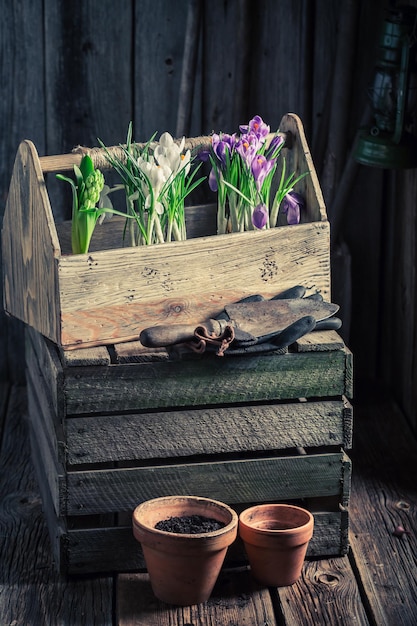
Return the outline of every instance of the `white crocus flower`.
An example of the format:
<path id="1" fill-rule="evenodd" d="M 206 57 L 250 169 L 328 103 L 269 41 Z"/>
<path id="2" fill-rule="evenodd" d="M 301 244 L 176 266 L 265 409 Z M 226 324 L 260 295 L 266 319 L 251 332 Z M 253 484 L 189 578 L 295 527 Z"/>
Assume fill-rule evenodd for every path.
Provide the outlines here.
<path id="1" fill-rule="evenodd" d="M 189 150 L 188 149 L 184 155 L 183 154 L 181 159 L 180 170 L 184 169 L 185 171 L 185 175 L 189 175 L 188 174 L 190 170 L 191 155 L 191 151 Z"/>
<path id="2" fill-rule="evenodd" d="M 191 154 L 189 150 L 183 155 L 182 152 L 185 145 L 185 137 L 183 137 L 179 145 L 175 143 L 171 135 L 167 131 L 161 135 L 160 141 L 154 152 L 155 158 L 161 166 L 164 165 L 170 168 L 174 177 L 181 169 L 185 169 L 185 174 L 188 174 L 190 167 L 190 162 Z"/>
<path id="3" fill-rule="evenodd" d="M 138 161 L 139 167 L 147 177 L 152 188 L 154 201 L 153 208 L 161 215 L 164 211 L 163 205 L 158 199 L 165 183 L 171 177 L 172 173 L 171 169 L 165 165 L 160 165 L 152 158 L 148 161 L 139 156 Z M 143 186 L 145 197 L 145 208 L 152 208 L 152 195 L 146 182 Z"/>

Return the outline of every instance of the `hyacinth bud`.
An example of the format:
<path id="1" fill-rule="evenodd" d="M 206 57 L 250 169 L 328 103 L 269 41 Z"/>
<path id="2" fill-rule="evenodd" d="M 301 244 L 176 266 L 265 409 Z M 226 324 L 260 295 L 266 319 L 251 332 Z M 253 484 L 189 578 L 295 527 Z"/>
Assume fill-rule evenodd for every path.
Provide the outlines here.
<path id="1" fill-rule="evenodd" d="M 95 206 L 99 200 L 101 192 L 104 186 L 104 176 L 100 170 L 95 170 L 89 174 L 85 181 L 85 188 L 83 200 L 84 200 L 84 204 L 88 204 L 90 206 Z"/>

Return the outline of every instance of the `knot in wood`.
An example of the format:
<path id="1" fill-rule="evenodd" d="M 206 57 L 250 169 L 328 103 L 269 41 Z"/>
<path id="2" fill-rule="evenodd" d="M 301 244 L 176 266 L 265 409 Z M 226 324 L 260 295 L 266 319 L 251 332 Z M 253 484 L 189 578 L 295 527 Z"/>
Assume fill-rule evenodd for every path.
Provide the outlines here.
<path id="1" fill-rule="evenodd" d="M 176 302 L 171 302 L 167 303 L 166 309 L 165 312 L 166 317 L 175 316 L 177 316 L 183 313 L 187 310 L 187 303 L 182 301 L 174 301 Z"/>
<path id="2" fill-rule="evenodd" d="M 334 574 L 326 572 L 320 574 L 316 576 L 317 581 L 321 583 L 332 587 L 336 586 L 339 582 L 339 577 Z"/>
<path id="3" fill-rule="evenodd" d="M 395 506 L 396 506 L 396 508 L 403 510 L 407 510 L 410 508 L 410 504 L 408 502 L 402 501 L 398 501 Z"/>

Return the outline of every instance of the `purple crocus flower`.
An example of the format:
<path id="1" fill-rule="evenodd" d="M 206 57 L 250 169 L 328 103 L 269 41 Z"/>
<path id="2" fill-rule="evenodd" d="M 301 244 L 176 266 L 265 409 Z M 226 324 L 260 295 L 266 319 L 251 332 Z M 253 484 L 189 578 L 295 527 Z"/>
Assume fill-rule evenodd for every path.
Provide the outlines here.
<path id="1" fill-rule="evenodd" d="M 218 192 L 218 187 L 217 176 L 215 170 L 212 168 L 209 174 L 208 182 L 210 190 L 214 192 Z"/>
<path id="2" fill-rule="evenodd" d="M 258 229 L 262 229 L 267 223 L 269 215 L 268 210 L 265 204 L 260 204 L 253 209 L 252 218 L 252 224 Z"/>
<path id="3" fill-rule="evenodd" d="M 208 180 L 210 189 L 214 192 L 218 192 L 218 184 L 217 179 L 221 171 L 226 169 L 227 164 L 232 154 L 236 140 L 235 135 L 223 134 L 213 134 L 212 139 L 212 153 L 209 150 L 206 157 L 206 151 L 202 151 L 200 154 L 200 158 L 206 161 L 210 154 L 214 154 L 214 156 L 217 162 L 217 166 L 211 169 Z"/>
<path id="4" fill-rule="evenodd" d="M 198 154 L 198 157 L 201 161 L 206 162 L 208 161 L 211 153 L 209 149 L 203 149 L 205 150 L 201 150 Z"/>
<path id="5" fill-rule="evenodd" d="M 244 125 L 240 126 L 240 131 L 244 133 L 249 131 L 254 133 L 257 137 L 262 139 L 264 141 L 266 137 L 270 131 L 270 127 L 263 122 L 262 118 L 258 115 L 255 115 L 250 121 L 248 125 Z"/>
<path id="6" fill-rule="evenodd" d="M 283 213 L 287 214 L 287 223 L 290 225 L 294 225 L 300 223 L 300 211 L 304 208 L 305 202 L 303 197 L 298 193 L 293 191 L 289 191 L 286 195 L 282 201 L 282 209 Z"/>
<path id="7" fill-rule="evenodd" d="M 243 160 L 246 164 L 248 168 L 250 168 L 253 160 L 256 157 L 258 148 L 258 141 L 254 142 L 248 135 L 241 138 L 236 144 L 236 152 L 241 156 Z"/>
<path id="8" fill-rule="evenodd" d="M 272 158 L 278 149 L 284 141 L 284 139 L 282 135 L 275 135 L 271 141 L 270 144 L 266 150 L 265 153 L 266 158 Z"/>
<path id="9" fill-rule="evenodd" d="M 212 141 L 212 145 L 213 151 L 222 166 L 226 166 L 226 157 L 227 153 L 230 156 L 236 142 L 234 135 L 223 134 L 221 135 L 213 134 Z"/>
<path id="10" fill-rule="evenodd" d="M 264 180 L 271 170 L 275 165 L 275 159 L 268 160 L 262 155 L 257 155 L 255 159 L 253 159 L 251 166 L 251 170 L 255 180 L 257 190 L 260 191 L 262 187 Z"/>

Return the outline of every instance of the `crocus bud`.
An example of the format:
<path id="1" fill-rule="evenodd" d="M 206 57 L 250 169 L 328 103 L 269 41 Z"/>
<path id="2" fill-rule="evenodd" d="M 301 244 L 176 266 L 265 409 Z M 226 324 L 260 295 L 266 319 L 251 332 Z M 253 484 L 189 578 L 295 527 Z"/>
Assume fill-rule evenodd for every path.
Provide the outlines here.
<path id="1" fill-rule="evenodd" d="M 260 204 L 256 206 L 252 214 L 252 224 L 256 227 L 254 228 L 260 229 L 264 228 L 268 221 L 269 214 L 267 208 L 264 204 Z"/>

